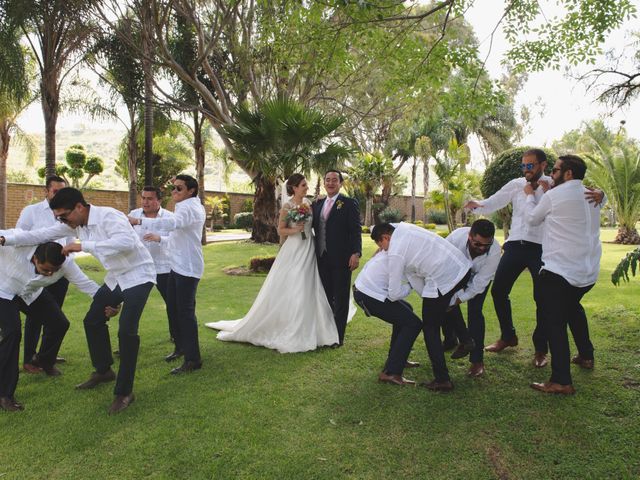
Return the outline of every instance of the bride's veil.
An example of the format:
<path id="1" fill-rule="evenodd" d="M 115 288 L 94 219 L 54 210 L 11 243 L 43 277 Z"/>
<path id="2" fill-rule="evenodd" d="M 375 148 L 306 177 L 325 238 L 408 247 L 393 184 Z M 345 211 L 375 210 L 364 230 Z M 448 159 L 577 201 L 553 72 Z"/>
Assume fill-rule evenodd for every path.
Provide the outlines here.
<path id="1" fill-rule="evenodd" d="M 288 196 L 287 190 L 288 180 L 287 180 L 283 183 L 281 193 L 281 206 L 283 206 L 288 202 L 291 200 L 292 196 Z"/>

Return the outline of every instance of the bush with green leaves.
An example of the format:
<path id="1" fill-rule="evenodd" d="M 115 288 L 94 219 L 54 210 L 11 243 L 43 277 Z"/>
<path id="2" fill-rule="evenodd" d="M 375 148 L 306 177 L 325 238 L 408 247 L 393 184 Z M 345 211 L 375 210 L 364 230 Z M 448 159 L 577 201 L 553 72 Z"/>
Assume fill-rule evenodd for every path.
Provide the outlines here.
<path id="1" fill-rule="evenodd" d="M 265 273 L 269 272 L 275 260 L 276 256 L 258 256 L 250 258 L 249 267 L 252 272 L 261 273 Z"/>
<path id="2" fill-rule="evenodd" d="M 426 217 L 429 223 L 433 223 L 439 225 L 447 225 L 447 217 L 445 212 L 446 211 L 442 210 L 431 209 L 426 211 Z"/>
<path id="3" fill-rule="evenodd" d="M 85 189 L 94 177 L 101 174 L 104 170 L 104 162 L 100 157 L 94 154 L 88 154 L 84 146 L 78 144 L 74 144 L 65 151 L 65 160 L 67 165 L 56 165 L 56 174 L 64 179 L 68 186 L 81 189 Z M 45 166 L 37 170 L 39 178 L 45 178 L 46 172 Z M 80 183 L 84 176 L 84 181 L 81 186 Z"/>
<path id="4" fill-rule="evenodd" d="M 253 212 L 254 207 L 254 203 L 252 198 L 246 198 L 242 203 L 240 210 L 240 212 Z"/>
<path id="5" fill-rule="evenodd" d="M 404 216 L 400 210 L 391 207 L 387 207 L 381 212 L 377 215 L 381 223 L 397 223 L 403 220 Z"/>
<path id="6" fill-rule="evenodd" d="M 236 228 L 242 228 L 247 230 L 251 230 L 253 223 L 253 212 L 242 212 L 234 215 L 234 221 Z"/>

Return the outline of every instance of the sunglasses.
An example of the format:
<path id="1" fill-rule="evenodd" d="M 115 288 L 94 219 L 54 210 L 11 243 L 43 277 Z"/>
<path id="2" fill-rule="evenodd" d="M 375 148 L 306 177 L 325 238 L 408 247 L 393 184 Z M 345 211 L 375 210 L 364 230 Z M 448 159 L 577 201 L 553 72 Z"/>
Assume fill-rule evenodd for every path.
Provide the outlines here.
<path id="1" fill-rule="evenodd" d="M 470 245 L 474 248 L 479 249 L 489 249 L 493 244 L 493 239 L 492 241 L 488 243 L 484 243 L 471 240 L 469 240 Z"/>
<path id="2" fill-rule="evenodd" d="M 529 171 L 533 169 L 537 164 L 535 163 L 527 163 L 525 164 L 521 164 L 521 169 L 524 171 Z"/>
<path id="3" fill-rule="evenodd" d="M 61 215 L 55 216 L 55 219 L 60 222 L 65 224 L 68 223 L 68 219 L 67 218 L 72 212 L 70 209 L 69 211 Z"/>
<path id="4" fill-rule="evenodd" d="M 554 169 L 553 167 L 551 171 L 554 175 L 557 172 L 562 170 L 562 169 L 558 167 L 554 167 Z"/>
<path id="5" fill-rule="evenodd" d="M 179 185 L 171 185 L 170 188 L 172 191 L 174 190 L 178 192 L 180 192 L 184 190 L 184 187 Z"/>

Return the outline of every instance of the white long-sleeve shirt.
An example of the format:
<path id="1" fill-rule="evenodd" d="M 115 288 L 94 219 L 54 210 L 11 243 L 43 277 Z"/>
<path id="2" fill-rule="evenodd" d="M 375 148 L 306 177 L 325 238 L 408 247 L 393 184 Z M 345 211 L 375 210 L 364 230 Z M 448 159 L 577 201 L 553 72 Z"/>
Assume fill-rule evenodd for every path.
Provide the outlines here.
<path id="1" fill-rule="evenodd" d="M 403 298 L 403 279 L 406 277 L 413 288 L 424 298 L 436 298 L 447 293 L 462 280 L 472 266 L 471 262 L 454 246 L 436 234 L 411 224 L 399 223 L 392 235 L 388 251 L 389 279 L 389 299 L 395 301 Z"/>
<path id="2" fill-rule="evenodd" d="M 513 206 L 512 221 L 508 238 L 506 242 L 523 240 L 540 244 L 542 243 L 542 226 L 528 224 L 525 219 L 529 208 L 527 204 L 527 196 L 524 192 L 524 188 L 527 182 L 524 176 L 510 181 L 494 194 L 485 200 L 477 201 L 482 206 L 472 210 L 476 214 L 487 215 L 507 206 L 510 202 Z M 537 187 L 533 196 L 537 203 L 544 193 L 541 187 Z M 552 179 L 544 175 L 539 179 L 552 183 Z"/>
<path id="3" fill-rule="evenodd" d="M 73 229 L 61 223 L 50 228 L 39 229 L 28 232 L 17 230 L 0 232 L 0 236 L 5 236 L 5 245 L 35 245 L 61 237 L 74 236 L 80 239 L 82 244 L 82 250 L 93 255 L 100 261 L 107 272 L 104 281 L 107 286 L 113 291 L 118 285 L 123 290 L 149 282 L 156 283 L 156 273 L 152 258 L 147 249 L 143 245 L 124 214 L 110 207 L 103 207 L 91 205 L 86 225 Z"/>
<path id="4" fill-rule="evenodd" d="M 93 297 L 99 288 L 98 284 L 86 276 L 71 258 L 66 259 L 59 270 L 50 276 L 38 274 L 31 260 L 37 247 L 32 245 L 23 247 L 0 247 L 0 298 L 10 300 L 19 295 L 28 306 L 39 297 L 45 287 L 53 284 L 64 277 L 74 284 L 83 292 Z"/>
<path id="5" fill-rule="evenodd" d="M 162 229 L 169 231 L 167 250 L 170 260 L 172 270 L 180 275 L 197 278 L 201 278 L 204 272 L 204 261 L 201 242 L 202 232 L 206 218 L 205 210 L 198 197 L 192 197 L 176 203 L 173 217 L 167 218 L 142 219 L 142 225 L 148 227 L 150 231 L 156 231 Z"/>
<path id="6" fill-rule="evenodd" d="M 155 230 L 151 230 L 151 223 L 145 223 L 133 227 L 135 231 L 145 247 L 149 250 L 154 262 L 157 274 L 162 274 L 169 273 L 171 266 L 170 259 L 167 250 L 167 245 L 169 238 L 170 231 L 159 227 L 162 225 L 157 225 Z M 173 217 L 174 213 L 160 207 L 156 218 L 168 218 Z M 132 210 L 129 214 L 130 217 L 139 218 L 147 218 L 144 213 L 142 208 Z M 161 242 L 150 241 L 146 241 L 142 238 L 146 235 L 152 233 L 161 236 Z"/>
<path id="7" fill-rule="evenodd" d="M 42 201 L 25 207 L 22 211 L 16 224 L 17 229 L 29 231 L 42 228 L 55 226 L 59 224 L 55 217 L 46 198 Z M 73 241 L 74 237 L 54 239 L 63 246 Z"/>
<path id="8" fill-rule="evenodd" d="M 388 253 L 385 251 L 381 251 L 376 254 L 365 264 L 355 280 L 355 285 L 357 289 L 364 294 L 377 300 L 383 303 L 388 297 L 389 274 L 388 259 Z M 406 280 L 402 285 L 402 299 L 411 294 L 411 287 Z"/>
<path id="9" fill-rule="evenodd" d="M 493 279 L 499 263 L 501 255 L 501 247 L 498 241 L 494 239 L 493 243 L 487 252 L 472 259 L 469 251 L 468 242 L 470 227 L 462 227 L 455 230 L 445 239 L 459 249 L 472 264 L 471 271 L 471 277 L 464 289 L 460 290 L 453 296 L 451 304 L 454 304 L 458 298 L 461 302 L 466 302 L 484 291 Z"/>
<path id="10" fill-rule="evenodd" d="M 600 232 L 600 207 L 585 201 L 585 188 L 581 180 L 570 180 L 550 189 L 536 204 L 532 195 L 527 200 L 529 211 L 526 217 L 527 222 L 535 226 L 544 224 L 542 246 L 542 255 L 543 269 L 560 275 L 572 285 L 578 287 L 593 285 L 598 277 L 601 253 Z"/>

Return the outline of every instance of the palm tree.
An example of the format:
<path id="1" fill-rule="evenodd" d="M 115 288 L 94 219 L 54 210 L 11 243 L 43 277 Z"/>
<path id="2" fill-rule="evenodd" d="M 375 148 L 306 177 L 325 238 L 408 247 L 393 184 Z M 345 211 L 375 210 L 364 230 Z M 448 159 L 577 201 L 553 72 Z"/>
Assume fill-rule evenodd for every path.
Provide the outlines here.
<path id="1" fill-rule="evenodd" d="M 461 165 L 468 163 L 468 147 L 464 144 L 460 145 L 455 138 L 451 138 L 448 148 L 443 153 L 443 155 L 435 157 L 435 164 L 434 171 L 439 180 L 443 190 L 444 204 L 449 232 L 452 232 L 456 227 L 455 217 L 452 213 L 451 206 L 451 196 L 452 185 L 459 171 L 461 171 Z"/>
<path id="2" fill-rule="evenodd" d="M 242 162 L 249 170 L 259 172 L 253 179 L 255 186 L 252 239 L 257 242 L 278 242 L 276 184 L 297 171 L 308 174 L 326 164 L 331 157 L 337 158 L 337 153 L 345 151 L 337 143 L 329 143 L 327 139 L 344 121 L 343 117 L 330 116 L 316 109 L 308 108 L 296 101 L 288 98 L 277 98 L 265 102 L 252 110 L 244 103 L 234 111 L 234 123 L 224 126 L 224 132 L 233 146 L 234 160 Z"/>
<path id="3" fill-rule="evenodd" d="M 359 188 L 364 195 L 366 200 L 364 224 L 368 226 L 372 226 L 374 222 L 373 215 L 373 200 L 376 193 L 383 184 L 385 180 L 394 170 L 392 161 L 381 152 L 369 153 L 364 152 L 358 155 L 355 162 L 349 170 L 350 180 L 353 186 Z"/>

